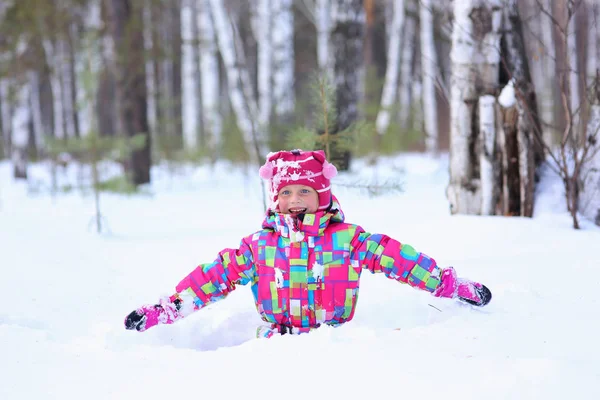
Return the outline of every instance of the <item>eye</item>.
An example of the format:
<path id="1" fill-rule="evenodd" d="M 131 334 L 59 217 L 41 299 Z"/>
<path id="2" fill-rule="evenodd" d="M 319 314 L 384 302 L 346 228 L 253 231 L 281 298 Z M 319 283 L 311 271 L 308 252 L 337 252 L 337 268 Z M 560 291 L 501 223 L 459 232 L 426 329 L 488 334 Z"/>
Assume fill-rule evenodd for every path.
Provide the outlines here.
<path id="1" fill-rule="evenodd" d="M 301 190 L 301 193 L 304 194 L 309 194 L 310 192 L 311 191 L 305 188 Z"/>
<path id="2" fill-rule="evenodd" d="M 285 196 L 286 196 L 290 195 L 290 191 L 288 190 L 284 190 L 279 194 Z"/>

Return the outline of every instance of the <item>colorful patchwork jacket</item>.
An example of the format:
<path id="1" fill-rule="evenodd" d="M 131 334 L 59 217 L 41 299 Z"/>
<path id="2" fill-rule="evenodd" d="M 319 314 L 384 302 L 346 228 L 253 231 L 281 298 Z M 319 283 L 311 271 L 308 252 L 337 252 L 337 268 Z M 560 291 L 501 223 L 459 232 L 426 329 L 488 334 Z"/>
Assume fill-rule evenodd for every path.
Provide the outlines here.
<path id="1" fill-rule="evenodd" d="M 440 285 L 440 270 L 434 260 L 422 253 L 383 234 L 369 234 L 357 225 L 347 223 L 335 197 L 332 211 L 305 215 L 302 220 L 284 214 L 270 213 L 265 219 L 261 230 L 242 239 L 239 249 L 226 249 L 220 252 L 216 260 L 211 263 L 200 265 L 181 281 L 176 288 L 178 297 L 187 305 L 182 312 L 182 316 L 224 298 L 239 285 L 251 284 L 257 309 L 263 320 L 269 323 L 271 328 L 264 333 L 258 330 L 257 335 L 271 336 L 273 332 L 303 333 L 324 324 L 336 325 L 352 320 L 356 306 L 361 272 L 366 269 L 373 273 L 380 272 L 389 278 L 405 283 L 416 288 L 432 292 Z"/>

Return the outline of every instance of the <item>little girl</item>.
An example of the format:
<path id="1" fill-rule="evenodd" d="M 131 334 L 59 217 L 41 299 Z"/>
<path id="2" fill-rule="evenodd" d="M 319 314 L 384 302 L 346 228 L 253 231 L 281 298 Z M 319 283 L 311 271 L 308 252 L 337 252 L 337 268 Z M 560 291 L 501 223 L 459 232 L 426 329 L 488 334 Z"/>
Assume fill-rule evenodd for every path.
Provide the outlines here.
<path id="1" fill-rule="evenodd" d="M 331 192 L 330 180 L 337 174 L 336 168 L 326 160 L 324 152 L 293 150 L 268 154 L 266 163 L 259 169 L 260 177 L 269 181 L 271 203 L 260 230 L 242 239 L 238 249 L 223 249 L 212 263 L 201 264 L 178 284 L 174 295 L 160 300 L 157 304 L 145 305 L 131 312 L 125 319 L 125 329 L 144 331 L 160 323 L 169 324 L 185 317 L 211 303 L 225 298 L 236 286 L 250 283 L 258 311 L 269 326 L 257 329 L 257 337 L 270 337 L 276 333 L 304 333 L 323 325 L 335 326 L 352 320 L 357 302 L 361 271 L 381 272 L 387 277 L 431 293 L 436 297 L 455 298 L 475 306 L 485 306 L 492 298 L 490 290 L 482 284 L 457 277 L 453 268 L 440 268 L 433 259 L 411 247 L 385 235 L 367 233 L 360 226 L 344 222 L 345 218 L 337 199 Z"/>

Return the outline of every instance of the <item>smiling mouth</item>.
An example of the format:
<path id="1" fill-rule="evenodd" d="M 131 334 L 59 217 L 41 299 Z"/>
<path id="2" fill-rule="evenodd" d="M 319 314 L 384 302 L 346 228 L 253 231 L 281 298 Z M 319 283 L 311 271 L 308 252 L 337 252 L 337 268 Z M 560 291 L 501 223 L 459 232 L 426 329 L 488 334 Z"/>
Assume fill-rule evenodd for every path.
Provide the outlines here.
<path id="1" fill-rule="evenodd" d="M 308 208 L 290 208 L 289 211 L 289 213 L 294 214 L 298 214 L 305 213 L 307 209 Z"/>

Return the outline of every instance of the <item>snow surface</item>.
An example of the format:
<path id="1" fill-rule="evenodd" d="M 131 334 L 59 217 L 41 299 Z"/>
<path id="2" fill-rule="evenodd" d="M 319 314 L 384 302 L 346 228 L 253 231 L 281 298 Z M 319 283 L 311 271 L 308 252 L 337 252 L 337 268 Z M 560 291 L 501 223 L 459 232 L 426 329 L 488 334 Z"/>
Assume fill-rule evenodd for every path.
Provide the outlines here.
<path id="1" fill-rule="evenodd" d="M 489 306 L 478 310 L 452 300 L 438 299 L 375 274 L 363 273 L 360 298 L 354 320 L 339 328 L 324 327 L 310 334 L 278 336 L 270 340 L 253 338 L 260 321 L 249 287 L 239 287 L 230 297 L 169 326 L 161 325 L 141 334 L 123 329 L 123 317 L 138 306 L 170 294 L 179 280 L 200 262 L 212 261 L 220 248 L 237 246 L 241 237 L 258 229 L 263 218 L 257 170 L 242 171 L 223 162 L 212 167 L 184 168 L 171 177 L 165 168 L 154 168 L 149 195 L 131 196 L 101 195 L 103 213 L 112 233 L 97 235 L 89 224 L 93 211 L 93 197 L 74 193 L 51 197 L 47 192 L 48 170 L 43 164 L 30 166 L 30 184 L 12 181 L 10 163 L 0 163 L 0 294 L 0 399 L 244 399 L 400 398 L 405 399 L 600 399 L 599 265 L 600 229 L 582 220 L 583 230 L 575 231 L 565 210 L 560 182 L 547 173 L 541 178 L 534 219 L 498 217 L 450 216 L 444 193 L 448 178 L 448 159 L 409 154 L 388 159 L 375 175 L 374 168 L 357 161 L 352 169 L 381 180 L 400 176 L 406 192 L 372 197 L 355 189 L 335 185 L 336 181 L 356 179 L 343 173 L 332 182 L 349 221 L 359 223 L 369 231 L 388 234 L 432 256 L 443 266 L 455 265 L 459 275 L 478 280 L 491 287 L 494 297 Z M 66 172 L 74 178 L 75 168 Z"/>

